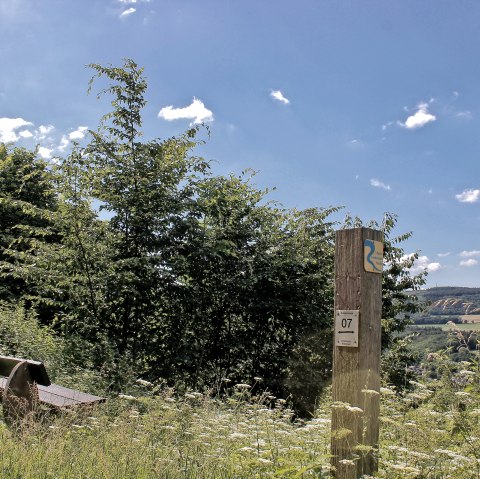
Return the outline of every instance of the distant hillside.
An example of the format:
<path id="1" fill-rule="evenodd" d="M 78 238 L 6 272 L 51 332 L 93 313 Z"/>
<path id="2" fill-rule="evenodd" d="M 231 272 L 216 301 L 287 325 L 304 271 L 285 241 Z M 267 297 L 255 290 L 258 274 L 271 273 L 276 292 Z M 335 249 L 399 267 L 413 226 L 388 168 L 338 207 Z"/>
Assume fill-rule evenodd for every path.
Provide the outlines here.
<path id="1" fill-rule="evenodd" d="M 480 315 L 480 288 L 452 287 L 436 287 L 416 292 L 418 299 L 425 304 L 425 311 L 414 318 L 415 322 L 422 323 L 429 322 L 428 318 L 432 317 L 434 323 L 441 317 L 446 321 L 453 319 L 448 316 L 457 317 L 468 315 Z"/>

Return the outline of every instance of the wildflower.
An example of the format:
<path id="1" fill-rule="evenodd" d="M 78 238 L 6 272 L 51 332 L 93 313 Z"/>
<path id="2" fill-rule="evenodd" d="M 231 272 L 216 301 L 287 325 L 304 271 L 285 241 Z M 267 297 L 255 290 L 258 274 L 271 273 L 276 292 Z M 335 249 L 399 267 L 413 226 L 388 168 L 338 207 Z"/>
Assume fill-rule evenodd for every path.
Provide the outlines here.
<path id="1" fill-rule="evenodd" d="M 136 382 L 138 384 L 145 387 L 152 387 L 153 385 L 154 384 L 150 382 L 142 379 L 137 379 Z"/>
<path id="2" fill-rule="evenodd" d="M 266 441 L 262 439 L 258 439 L 256 442 L 252 443 L 252 447 L 253 446 L 257 447 L 264 446 L 266 445 Z"/>
<path id="3" fill-rule="evenodd" d="M 384 387 L 381 387 L 380 389 L 380 393 L 384 395 L 393 396 L 395 395 L 395 393 L 392 389 Z"/>
<path id="4" fill-rule="evenodd" d="M 346 409 L 350 412 L 356 412 L 363 413 L 363 410 L 361 408 L 353 406 L 347 406 Z"/>
<path id="5" fill-rule="evenodd" d="M 406 465 L 408 464 L 401 463 L 399 464 L 391 464 L 391 468 L 397 470 L 402 471 L 403 474 L 413 474 L 418 475 L 421 473 L 420 469 L 413 467 Z"/>
<path id="6" fill-rule="evenodd" d="M 247 384 L 243 383 L 239 383 L 234 386 L 238 389 L 244 389 L 244 390 L 252 388 L 251 387 L 251 386 Z"/>
<path id="7" fill-rule="evenodd" d="M 372 389 L 362 389 L 362 391 L 361 392 L 367 395 L 378 395 L 381 394 L 377 391 Z"/>
<path id="8" fill-rule="evenodd" d="M 136 397 L 130 395 L 120 394 L 119 393 L 118 398 L 128 400 L 136 400 Z"/>

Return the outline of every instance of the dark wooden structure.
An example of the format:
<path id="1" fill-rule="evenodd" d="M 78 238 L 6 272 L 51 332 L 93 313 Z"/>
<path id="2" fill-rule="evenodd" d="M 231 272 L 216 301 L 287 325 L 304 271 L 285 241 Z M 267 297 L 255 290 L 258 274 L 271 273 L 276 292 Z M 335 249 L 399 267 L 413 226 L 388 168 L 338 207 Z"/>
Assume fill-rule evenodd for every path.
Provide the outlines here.
<path id="1" fill-rule="evenodd" d="M 75 390 L 52 384 L 45 367 L 42 362 L 10 357 L 0 356 L 0 392 L 3 405 L 4 417 L 8 425 L 13 425 L 38 411 L 42 406 L 52 410 L 58 410 L 80 406 L 86 406 L 102 402 L 106 399 Z"/>

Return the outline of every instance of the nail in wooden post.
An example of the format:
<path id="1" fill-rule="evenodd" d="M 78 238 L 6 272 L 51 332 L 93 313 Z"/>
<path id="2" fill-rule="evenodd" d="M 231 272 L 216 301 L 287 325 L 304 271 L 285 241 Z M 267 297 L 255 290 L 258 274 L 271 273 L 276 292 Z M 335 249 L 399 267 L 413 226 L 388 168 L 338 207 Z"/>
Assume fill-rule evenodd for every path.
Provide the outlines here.
<path id="1" fill-rule="evenodd" d="M 356 228 L 347 230 L 339 230 L 336 234 L 335 259 L 335 326 L 332 391 L 334 404 L 332 410 L 332 438 L 331 442 L 332 464 L 335 468 L 334 477 L 341 479 L 359 479 L 363 474 L 373 475 L 377 468 L 377 455 L 379 432 L 379 409 L 381 332 L 383 241 L 382 232 L 367 228 Z"/>

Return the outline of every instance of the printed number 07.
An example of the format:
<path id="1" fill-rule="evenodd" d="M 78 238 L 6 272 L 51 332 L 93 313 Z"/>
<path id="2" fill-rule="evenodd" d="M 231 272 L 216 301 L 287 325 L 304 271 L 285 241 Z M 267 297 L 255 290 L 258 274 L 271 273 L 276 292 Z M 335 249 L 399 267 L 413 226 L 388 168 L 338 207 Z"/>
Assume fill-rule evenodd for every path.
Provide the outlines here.
<path id="1" fill-rule="evenodd" d="M 350 328 L 352 321 L 352 319 L 350 318 L 343 318 L 342 321 L 342 328 Z"/>

